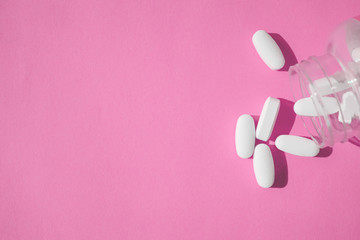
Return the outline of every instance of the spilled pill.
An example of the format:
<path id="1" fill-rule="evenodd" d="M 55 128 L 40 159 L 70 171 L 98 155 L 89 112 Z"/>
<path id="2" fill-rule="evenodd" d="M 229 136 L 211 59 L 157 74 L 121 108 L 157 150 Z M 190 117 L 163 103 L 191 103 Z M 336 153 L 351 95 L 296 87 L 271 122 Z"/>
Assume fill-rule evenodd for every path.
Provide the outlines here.
<path id="1" fill-rule="evenodd" d="M 243 114 L 245 115 L 240 116 L 237 121 L 235 133 L 235 144 L 237 153 L 239 157 L 244 158 L 248 158 L 252 156 L 253 154 L 255 143 L 255 126 L 253 117 L 247 114 Z"/>
<path id="2" fill-rule="evenodd" d="M 259 31 L 255 32 L 252 38 L 252 41 L 255 48 L 260 57 L 269 68 L 273 70 L 277 70 L 281 69 L 284 65 L 285 64 L 285 60 L 280 48 L 274 40 L 266 31 L 262 30 L 257 30 Z"/>
<path id="3" fill-rule="evenodd" d="M 324 113 L 320 104 L 315 101 L 315 105 L 313 99 L 310 97 L 306 97 L 308 98 L 303 98 L 295 102 L 294 107 L 294 111 L 297 115 L 304 116 L 319 116 L 324 115 Z M 339 106 L 336 99 L 332 97 L 322 97 L 322 101 L 327 114 L 333 114 L 339 111 Z"/>
<path id="4" fill-rule="evenodd" d="M 344 123 L 351 124 L 353 118 L 360 118 L 360 107 L 357 99 L 354 93 L 352 92 L 345 92 L 342 97 L 342 101 L 341 106 L 342 114 L 339 114 L 338 119 L 339 121 Z"/>
<path id="5" fill-rule="evenodd" d="M 280 105 L 280 100 L 275 98 L 269 97 L 268 97 L 264 104 L 258 123 L 256 130 L 256 138 L 263 141 L 267 141 L 270 137 L 279 111 Z"/>
<path id="6" fill-rule="evenodd" d="M 298 136 L 290 135 L 281 135 L 279 136 L 278 136 L 275 142 L 275 146 L 280 150 L 294 155 L 308 157 L 312 157 L 316 156 L 319 152 L 320 149 L 314 141 L 310 139 Z"/>
<path id="7" fill-rule="evenodd" d="M 270 148 L 265 144 L 260 144 L 255 147 L 255 148 L 253 160 L 253 166 L 255 175 L 258 185 L 264 188 L 268 188 L 272 186 L 274 182 L 275 176 L 275 172 L 273 159 Z"/>

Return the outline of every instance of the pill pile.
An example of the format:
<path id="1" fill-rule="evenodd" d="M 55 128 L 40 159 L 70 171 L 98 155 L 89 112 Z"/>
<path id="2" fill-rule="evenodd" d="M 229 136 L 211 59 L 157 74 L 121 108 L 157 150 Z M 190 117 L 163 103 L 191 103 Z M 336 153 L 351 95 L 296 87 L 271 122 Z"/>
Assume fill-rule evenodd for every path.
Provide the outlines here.
<path id="1" fill-rule="evenodd" d="M 255 146 L 255 141 L 256 139 L 267 142 L 272 134 L 279 110 L 280 106 L 280 100 L 272 97 L 268 97 L 264 105 L 256 129 L 255 126 L 255 122 L 252 116 L 247 114 L 244 114 L 239 117 L 237 121 L 235 133 L 235 145 L 238 156 L 242 158 L 249 158 L 253 155 L 253 166 L 255 175 L 258 185 L 264 188 L 269 188 L 274 184 L 275 174 L 274 160 L 268 145 L 262 143 Z M 317 155 L 320 149 L 315 142 L 310 139 L 298 136 L 290 135 L 279 135 L 275 141 L 275 146 L 280 150 L 295 155 L 307 157 L 313 157 Z"/>
<path id="2" fill-rule="evenodd" d="M 280 107 L 280 100 L 272 97 L 268 97 L 263 106 L 257 126 L 255 128 L 255 122 L 252 116 L 248 114 L 244 114 L 239 117 L 236 124 L 235 135 L 235 145 L 237 154 L 241 158 L 249 158 L 253 155 L 253 166 L 256 180 L 259 186 L 266 188 L 273 186 L 275 178 L 275 169 L 274 160 L 269 146 L 264 143 L 259 144 L 255 146 L 256 139 L 267 142 L 272 134 Z M 285 59 L 280 48 L 271 36 L 263 30 L 259 30 L 254 34 L 252 39 L 254 46 L 260 57 L 269 68 L 273 70 L 278 70 L 284 67 Z M 313 140 L 299 136 L 289 135 L 281 135 L 276 137 L 275 144 L 276 148 L 282 151 L 295 155 L 307 157 L 312 157 L 317 156 L 320 150 L 317 144 Z M 306 116 L 316 116 L 335 113 L 339 112 L 338 104 L 335 98 L 329 97 L 323 97 L 323 103 L 326 113 L 318 112 L 316 107 L 311 98 L 305 98 L 301 99 L 294 104 L 294 110 L 297 115 Z M 349 111 L 346 116 L 339 115 L 343 121 L 350 121 L 353 116 L 357 114 L 360 116 L 360 112 L 353 112 Z M 351 105 L 354 103 L 352 95 L 344 96 L 343 103 L 348 105 L 349 109 L 353 109 Z M 319 80 L 318 84 L 324 93 L 328 91 L 329 86 Z"/>

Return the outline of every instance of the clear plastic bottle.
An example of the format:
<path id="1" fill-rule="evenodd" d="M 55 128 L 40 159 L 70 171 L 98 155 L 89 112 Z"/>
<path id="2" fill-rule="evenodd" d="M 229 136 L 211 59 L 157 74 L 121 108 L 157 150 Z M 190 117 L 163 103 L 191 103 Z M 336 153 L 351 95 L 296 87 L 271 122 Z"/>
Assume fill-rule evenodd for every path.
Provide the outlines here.
<path id="1" fill-rule="evenodd" d="M 293 66 L 289 69 L 289 73 L 291 85 L 295 101 L 310 96 L 319 116 L 308 117 L 302 116 L 305 127 L 314 141 L 321 147 L 333 146 L 334 142 L 345 142 L 352 138 L 360 138 L 360 51 L 360 16 L 353 19 L 348 20 L 337 27 L 330 37 L 325 54 L 321 56 L 313 56 Z M 332 97 L 336 98 L 340 111 L 330 115 L 323 103 L 323 97 Z"/>

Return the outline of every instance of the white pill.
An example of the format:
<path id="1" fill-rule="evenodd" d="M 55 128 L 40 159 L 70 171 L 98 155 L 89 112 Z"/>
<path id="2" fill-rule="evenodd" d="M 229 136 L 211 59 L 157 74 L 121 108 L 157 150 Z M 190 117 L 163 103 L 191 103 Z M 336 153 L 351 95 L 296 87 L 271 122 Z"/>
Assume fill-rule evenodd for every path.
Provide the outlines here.
<path id="1" fill-rule="evenodd" d="M 339 82 L 335 79 L 332 77 L 328 77 L 330 78 L 323 78 L 315 80 L 313 83 L 315 87 L 315 90 L 310 84 L 309 87 L 312 93 L 314 93 L 316 92 L 323 96 L 335 93 L 340 92 L 349 88 L 351 87 L 346 83 L 340 82 Z"/>
<path id="2" fill-rule="evenodd" d="M 274 182 L 275 176 L 275 171 L 273 159 L 270 148 L 265 144 L 260 144 L 255 147 L 255 148 L 253 160 L 253 166 L 255 175 L 258 185 L 264 188 L 268 188 L 272 186 Z"/>
<path id="3" fill-rule="evenodd" d="M 255 126 L 253 117 L 247 114 L 244 114 L 238 118 L 235 133 L 235 144 L 237 153 L 239 157 L 244 158 L 248 158 L 252 156 L 253 154 L 255 143 Z"/>
<path id="4" fill-rule="evenodd" d="M 309 98 L 304 98 L 299 100 L 295 102 L 294 107 L 294 111 L 297 115 L 304 116 L 323 116 L 324 112 L 322 106 L 315 99 L 315 104 L 311 97 L 307 97 Z M 327 114 L 333 114 L 339 111 L 339 106 L 336 99 L 332 97 L 321 97 L 322 101 Z"/>
<path id="5" fill-rule="evenodd" d="M 276 139 L 275 144 L 275 146 L 280 150 L 294 155 L 308 157 L 312 157 L 316 156 L 319 152 L 319 148 L 315 142 L 313 140 L 298 136 L 290 135 L 281 135 Z"/>
<path id="6" fill-rule="evenodd" d="M 360 47 L 356 47 L 358 48 L 353 49 L 351 53 L 351 54 L 353 61 L 358 62 L 360 61 Z"/>
<path id="7" fill-rule="evenodd" d="M 360 107 L 357 99 L 354 93 L 352 92 L 345 92 L 342 97 L 342 101 L 341 106 L 342 114 L 339 114 L 338 119 L 339 121 L 344 123 L 351 124 L 353 118 L 360 118 Z"/>
<path id="8" fill-rule="evenodd" d="M 277 70 L 281 69 L 284 65 L 285 64 L 285 60 L 280 48 L 274 40 L 266 31 L 262 30 L 259 30 L 253 35 L 252 40 L 253 44 L 260 57 L 269 68 L 273 70 Z"/>
<path id="9" fill-rule="evenodd" d="M 256 138 L 263 141 L 267 141 L 270 137 L 274 127 L 279 110 L 280 106 L 280 100 L 275 98 L 269 97 L 268 97 L 264 104 L 258 123 L 256 130 Z"/>

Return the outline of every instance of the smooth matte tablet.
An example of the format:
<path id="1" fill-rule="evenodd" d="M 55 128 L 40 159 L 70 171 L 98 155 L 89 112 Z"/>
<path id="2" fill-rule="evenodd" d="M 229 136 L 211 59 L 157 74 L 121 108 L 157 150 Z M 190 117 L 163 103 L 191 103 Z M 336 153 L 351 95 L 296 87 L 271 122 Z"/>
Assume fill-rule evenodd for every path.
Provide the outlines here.
<path id="1" fill-rule="evenodd" d="M 255 32 L 252 38 L 252 41 L 255 48 L 260 57 L 269 68 L 273 70 L 277 70 L 282 69 L 285 63 L 285 59 L 283 55 L 281 50 L 278 45 L 275 41 L 266 31 L 262 30 L 257 30 L 259 31 Z"/>
<path id="2" fill-rule="evenodd" d="M 253 117 L 247 114 L 243 114 L 245 115 L 240 116 L 237 121 L 235 133 L 235 144 L 237 153 L 239 157 L 244 158 L 248 158 L 252 156 L 253 154 L 255 143 L 255 125 Z"/>
<path id="3" fill-rule="evenodd" d="M 276 147 L 280 150 L 294 155 L 308 157 L 312 157 L 316 156 L 319 152 L 320 150 L 318 146 L 313 140 L 306 138 L 298 136 L 290 135 L 281 135 L 276 139 L 275 143 Z"/>
<path id="4" fill-rule="evenodd" d="M 275 176 L 275 172 L 274 163 L 271 151 L 269 147 L 265 144 L 260 144 L 255 147 L 255 148 L 253 160 L 253 166 L 255 175 L 258 185 L 264 188 L 268 188 L 272 186 L 274 182 Z"/>
<path id="5" fill-rule="evenodd" d="M 303 98 L 295 102 L 294 107 L 294 111 L 297 115 L 304 116 L 320 116 L 324 115 L 323 109 L 321 105 L 315 101 L 315 103 L 311 97 L 306 97 L 308 98 Z M 326 113 L 330 115 L 338 112 L 339 110 L 339 105 L 336 99 L 332 97 L 322 97 L 321 99 L 324 107 L 326 111 Z M 315 105 L 316 102 L 317 105 Z"/>
<path id="6" fill-rule="evenodd" d="M 264 104 L 258 123 L 256 130 L 256 138 L 263 141 L 267 141 L 270 137 L 272 133 L 280 107 L 280 100 L 275 98 L 269 97 L 268 97 Z"/>

